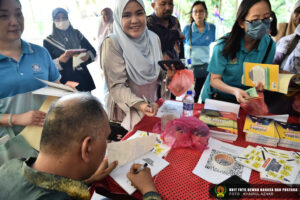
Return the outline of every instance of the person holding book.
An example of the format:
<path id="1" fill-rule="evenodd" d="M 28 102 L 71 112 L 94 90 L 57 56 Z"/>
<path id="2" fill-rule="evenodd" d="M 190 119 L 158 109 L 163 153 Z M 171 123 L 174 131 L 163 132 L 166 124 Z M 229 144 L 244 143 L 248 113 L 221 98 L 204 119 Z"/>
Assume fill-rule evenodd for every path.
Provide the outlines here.
<path id="1" fill-rule="evenodd" d="M 215 41 L 215 33 L 216 29 L 215 25 L 207 22 L 206 21 L 208 14 L 206 5 L 204 1 L 195 1 L 191 9 L 190 16 L 190 24 L 184 27 L 183 32 L 185 38 L 184 42 L 185 58 L 191 59 L 191 65 L 192 65 L 195 78 L 195 84 L 194 89 L 196 93 L 194 98 L 195 102 L 198 102 L 199 95 L 208 73 L 207 68 L 209 60 L 210 53 L 210 49 L 209 47 L 211 43 Z"/>
<path id="2" fill-rule="evenodd" d="M 276 45 L 275 44 L 268 34 L 271 22 L 271 6 L 269 0 L 243 0 L 240 5 L 237 14 L 236 20 L 230 33 L 222 37 L 214 48 L 212 57 L 208 67 L 209 74 L 206 79 L 202 92 L 201 98 L 204 103 L 206 98 L 212 98 L 232 102 L 246 102 L 249 97 L 246 91 L 244 90 L 248 88 L 241 84 L 241 80 L 243 73 L 243 62 L 260 63 L 272 63 L 274 57 Z"/>
<path id="3" fill-rule="evenodd" d="M 0 77 L 0 83 L 1 87 L 0 92 L 0 165 L 12 158 L 22 156 L 36 155 L 36 153 L 19 133 L 27 126 L 43 126 L 46 113 L 39 111 L 39 109 L 45 100 L 47 96 L 32 94 L 32 91 L 45 87 L 47 85 L 36 79 L 41 79 L 53 82 L 59 82 L 61 77 L 50 56 L 47 50 L 40 46 L 32 44 L 21 39 L 22 34 L 24 30 L 24 19 L 21 4 L 19 0 L 0 0 Z"/>
<path id="4" fill-rule="evenodd" d="M 104 40 L 100 52 L 100 56 L 101 66 L 104 70 L 105 80 L 109 91 L 109 95 L 106 104 L 109 118 L 111 122 L 125 133 L 130 130 L 141 120 L 144 115 L 149 116 L 155 116 L 158 109 L 158 104 L 154 103 L 157 99 L 157 93 L 161 92 L 161 96 L 165 98 L 169 98 L 170 94 L 166 87 L 168 83 L 172 78 L 175 72 L 174 66 L 170 69 L 166 67 L 167 73 L 157 64 L 162 59 L 162 55 L 159 37 L 147 28 L 146 23 L 146 18 L 143 0 L 130 1 L 118 0 L 114 12 L 114 33 Z M 162 84 L 160 92 L 158 86 Z M 148 104 L 145 98 L 151 102 Z"/>
<path id="5" fill-rule="evenodd" d="M 89 42 L 82 34 L 79 30 L 73 28 L 69 21 L 68 14 L 66 10 L 62 8 L 57 8 L 52 11 L 53 25 L 53 29 L 52 34 L 47 37 L 43 42 L 43 46 L 48 50 L 56 66 L 60 72 L 62 76 L 61 83 L 65 84 L 68 81 L 73 81 L 80 84 L 75 88 L 80 91 L 91 91 L 95 89 L 95 85 L 87 67 L 88 64 L 94 62 L 96 54 L 95 50 Z M 74 56 L 80 56 L 79 60 L 80 62 L 75 63 L 73 57 Z M 81 52 L 85 50 L 85 52 Z"/>

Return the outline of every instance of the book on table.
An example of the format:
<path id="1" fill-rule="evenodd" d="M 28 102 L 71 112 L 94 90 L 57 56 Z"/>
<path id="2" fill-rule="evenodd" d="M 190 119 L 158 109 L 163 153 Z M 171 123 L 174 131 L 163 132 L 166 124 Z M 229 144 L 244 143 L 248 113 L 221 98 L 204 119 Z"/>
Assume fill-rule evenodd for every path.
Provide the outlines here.
<path id="1" fill-rule="evenodd" d="M 263 144 L 271 146 L 277 146 L 277 145 L 279 141 L 279 137 L 276 130 L 275 125 L 275 121 L 272 119 L 247 115 L 246 118 L 243 131 L 246 133 L 246 141 L 256 143 Z"/>
<path id="2" fill-rule="evenodd" d="M 280 122 L 276 122 L 275 125 L 277 131 L 280 138 L 280 143 L 279 141 L 278 146 L 280 146 L 300 150 L 300 124 L 295 124 Z"/>
<path id="3" fill-rule="evenodd" d="M 232 112 L 220 111 L 208 109 L 203 109 L 199 118 L 202 121 L 208 125 L 210 130 L 210 135 L 215 138 L 218 139 L 233 142 L 231 141 L 236 141 L 238 135 L 237 122 L 237 114 Z"/>

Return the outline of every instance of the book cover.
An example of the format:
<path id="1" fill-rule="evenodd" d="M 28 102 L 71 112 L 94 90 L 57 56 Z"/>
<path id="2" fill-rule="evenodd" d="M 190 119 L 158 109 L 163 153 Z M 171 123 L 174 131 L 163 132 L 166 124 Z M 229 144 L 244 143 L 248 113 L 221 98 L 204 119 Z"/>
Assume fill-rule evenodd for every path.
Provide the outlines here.
<path id="1" fill-rule="evenodd" d="M 281 122 L 276 122 L 275 125 L 280 138 L 294 143 L 299 143 L 300 146 L 300 124 L 293 124 Z"/>
<path id="2" fill-rule="evenodd" d="M 203 109 L 199 118 L 199 119 L 205 123 L 209 126 L 211 132 L 217 133 L 218 132 L 225 134 L 232 135 L 233 137 L 237 137 L 238 133 L 237 124 L 237 114 L 231 112 L 219 111 L 207 109 Z"/>
<path id="3" fill-rule="evenodd" d="M 246 85 L 247 86 L 255 86 L 259 83 L 257 82 L 262 82 L 264 86 L 265 89 L 277 92 L 279 87 L 278 81 L 279 77 L 279 65 L 268 64 L 252 63 L 245 62 L 244 65 L 243 69 L 243 73 L 242 84 Z"/>
<path id="4" fill-rule="evenodd" d="M 274 121 L 273 119 L 263 118 L 258 117 L 249 115 L 247 115 L 246 118 L 243 131 L 247 133 L 260 135 L 272 138 L 278 138 L 279 140 L 279 137 L 276 131 Z"/>

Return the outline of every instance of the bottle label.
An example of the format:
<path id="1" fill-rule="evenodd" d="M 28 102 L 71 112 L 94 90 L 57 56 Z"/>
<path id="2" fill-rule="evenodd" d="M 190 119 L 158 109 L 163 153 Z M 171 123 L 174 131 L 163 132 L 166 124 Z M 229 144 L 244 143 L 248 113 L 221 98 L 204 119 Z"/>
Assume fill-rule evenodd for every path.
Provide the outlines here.
<path id="1" fill-rule="evenodd" d="M 184 103 L 183 104 L 183 109 L 186 110 L 192 111 L 193 109 L 194 104 Z"/>

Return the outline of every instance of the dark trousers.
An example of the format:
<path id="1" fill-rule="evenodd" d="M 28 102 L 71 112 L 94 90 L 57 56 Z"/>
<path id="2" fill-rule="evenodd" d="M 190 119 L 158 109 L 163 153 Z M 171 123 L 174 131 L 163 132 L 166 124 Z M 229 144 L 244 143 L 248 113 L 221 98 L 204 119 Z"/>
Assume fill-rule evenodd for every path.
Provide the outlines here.
<path id="1" fill-rule="evenodd" d="M 201 92 L 201 90 L 203 86 L 206 79 L 206 77 L 201 77 L 203 78 L 195 78 L 195 82 L 194 89 L 195 91 L 194 102 L 197 103 Z"/>

